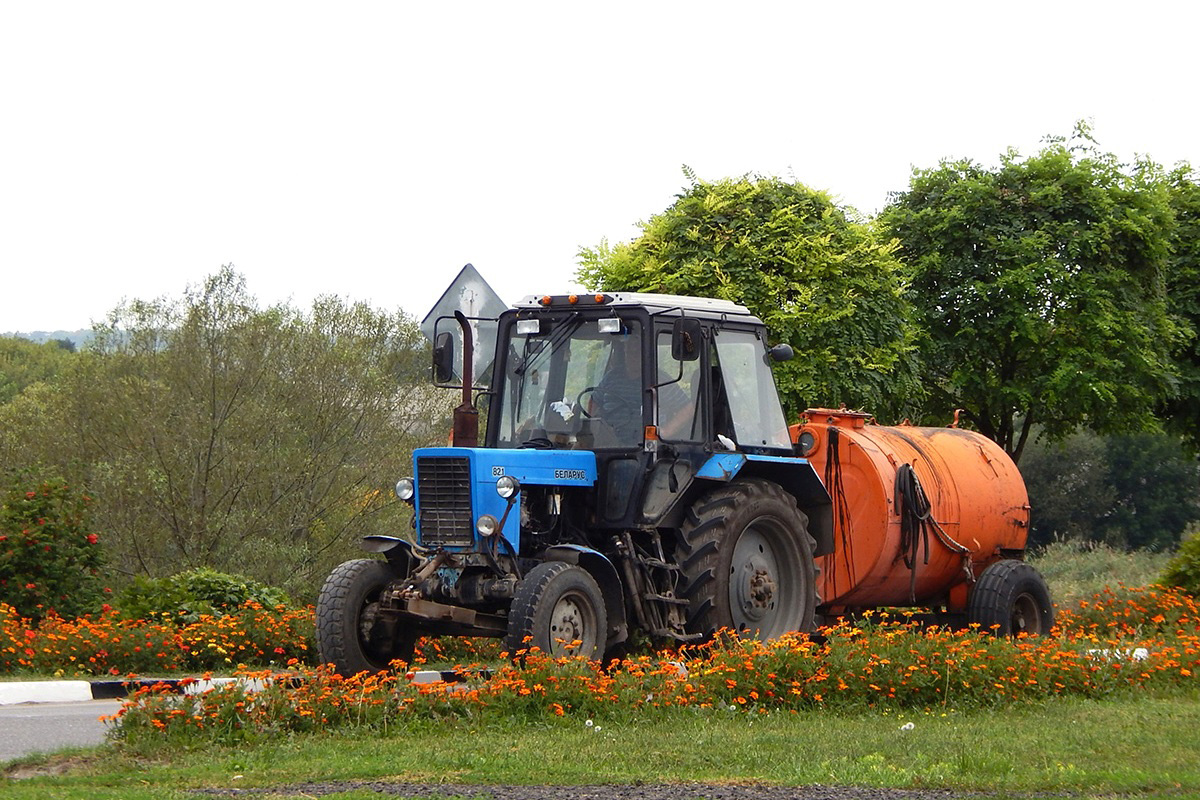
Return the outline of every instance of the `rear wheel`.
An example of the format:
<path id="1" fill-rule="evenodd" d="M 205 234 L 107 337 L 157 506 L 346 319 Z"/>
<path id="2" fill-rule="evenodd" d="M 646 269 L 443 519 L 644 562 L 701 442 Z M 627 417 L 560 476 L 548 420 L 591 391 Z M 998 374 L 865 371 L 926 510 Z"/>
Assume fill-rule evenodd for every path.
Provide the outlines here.
<path id="1" fill-rule="evenodd" d="M 339 675 L 348 677 L 363 671 L 376 672 L 387 669 L 392 660 L 411 661 L 418 631 L 385 619 L 380 615 L 380 598 L 383 591 L 396 577 L 384 562 L 367 559 L 347 561 L 333 570 L 326 580 L 318 598 L 316 616 L 316 629 L 318 653 L 322 663 L 332 663 Z"/>
<path id="2" fill-rule="evenodd" d="M 680 560 L 685 580 L 683 594 L 688 601 L 688 630 L 708 635 L 725 628 L 767 640 L 791 631 L 813 630 L 817 598 L 814 556 L 815 542 L 807 531 L 807 518 L 798 508 L 794 498 L 775 483 L 759 479 L 738 480 L 705 496 L 691 508 L 681 531 Z"/>
<path id="3" fill-rule="evenodd" d="M 581 567 L 563 562 L 552 561 L 539 564 L 529 572 L 518 586 L 509 614 L 508 632 L 505 639 L 505 648 L 511 654 L 534 647 L 551 656 L 581 655 L 591 659 L 601 659 L 606 644 L 607 614 L 601 590 L 590 574 Z"/>
<path id="4" fill-rule="evenodd" d="M 1027 563 L 1007 558 L 986 568 L 972 588 L 968 601 L 968 622 L 979 625 L 983 630 L 995 630 L 998 635 L 1013 636 L 1023 633 L 1038 635 L 1048 634 L 1054 623 L 1054 613 L 1048 587 L 1040 573 Z"/>

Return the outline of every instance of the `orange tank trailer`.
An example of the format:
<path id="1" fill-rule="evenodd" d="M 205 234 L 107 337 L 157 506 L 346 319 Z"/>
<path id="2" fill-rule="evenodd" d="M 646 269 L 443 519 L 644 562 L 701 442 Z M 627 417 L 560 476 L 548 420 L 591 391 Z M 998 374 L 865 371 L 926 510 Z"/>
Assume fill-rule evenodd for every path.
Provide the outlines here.
<path id="1" fill-rule="evenodd" d="M 932 606 L 954 613 L 965 612 L 972 586 L 985 569 L 997 561 L 1022 557 L 1027 538 L 1030 508 L 1023 480 L 1012 460 L 998 445 L 980 434 L 952 427 L 880 426 L 866 413 L 810 408 L 790 430 L 799 454 L 809 459 L 833 498 L 834 552 L 819 559 L 822 610 L 831 615 L 876 606 Z M 907 470 L 909 464 L 928 502 L 930 524 L 906 536 L 896 475 Z"/>

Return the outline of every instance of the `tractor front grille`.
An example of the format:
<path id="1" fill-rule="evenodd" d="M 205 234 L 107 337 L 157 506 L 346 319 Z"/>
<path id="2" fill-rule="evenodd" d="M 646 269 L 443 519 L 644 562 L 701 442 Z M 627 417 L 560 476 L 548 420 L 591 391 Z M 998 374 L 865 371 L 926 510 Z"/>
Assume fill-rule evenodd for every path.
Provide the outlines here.
<path id="1" fill-rule="evenodd" d="M 469 459 L 465 457 L 428 456 L 417 458 L 417 486 L 419 509 L 419 541 L 424 546 L 457 545 L 470 545 L 474 542 L 470 493 L 470 470 Z"/>

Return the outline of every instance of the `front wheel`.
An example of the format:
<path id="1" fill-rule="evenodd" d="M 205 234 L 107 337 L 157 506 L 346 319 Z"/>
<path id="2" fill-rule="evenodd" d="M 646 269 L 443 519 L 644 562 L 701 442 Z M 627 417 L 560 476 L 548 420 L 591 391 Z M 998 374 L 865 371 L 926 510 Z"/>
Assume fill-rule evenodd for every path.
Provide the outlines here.
<path id="1" fill-rule="evenodd" d="M 375 672 L 386 670 L 392 660 L 411 661 L 418 631 L 382 618 L 380 614 L 380 599 L 383 591 L 396 577 L 384 562 L 368 559 L 359 559 L 342 563 L 330 573 L 319 595 L 316 612 L 316 635 L 320 662 L 333 664 L 338 674 L 348 677 L 364 671 Z"/>
<path id="2" fill-rule="evenodd" d="M 814 626 L 817 597 L 814 555 L 815 542 L 807 530 L 807 518 L 799 509 L 794 498 L 775 483 L 758 479 L 738 480 L 701 498 L 690 510 L 680 533 L 680 560 L 685 581 L 683 595 L 688 601 L 688 630 L 709 636 L 723 627 L 762 639 L 774 638 L 791 631 L 811 631 Z"/>
<path id="3" fill-rule="evenodd" d="M 590 574 L 581 567 L 563 562 L 552 561 L 539 564 L 529 572 L 518 586 L 510 611 L 505 647 L 510 655 L 535 647 L 550 656 L 581 655 L 590 659 L 599 659 L 603 655 L 607 633 L 607 613 L 601 589 Z"/>
<path id="4" fill-rule="evenodd" d="M 1048 587 L 1042 575 L 1026 562 L 1006 558 L 991 565 L 985 569 L 973 586 L 968 601 L 968 622 L 979 625 L 984 631 L 993 630 L 1000 636 L 1015 636 L 1022 633 L 1044 635 L 1049 633 L 1054 624 L 1054 613 Z"/>

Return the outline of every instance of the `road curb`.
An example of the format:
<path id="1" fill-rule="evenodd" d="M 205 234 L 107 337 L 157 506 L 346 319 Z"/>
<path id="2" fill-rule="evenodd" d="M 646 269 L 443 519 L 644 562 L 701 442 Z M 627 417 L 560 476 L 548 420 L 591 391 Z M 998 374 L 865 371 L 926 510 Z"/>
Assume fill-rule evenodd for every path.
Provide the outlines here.
<path id="1" fill-rule="evenodd" d="M 250 692 L 262 689 L 265 683 L 260 679 L 216 678 L 206 680 L 191 678 L 136 678 L 132 679 L 28 681 L 0 682 L 0 706 L 17 704 L 86 702 L 91 700 L 124 698 L 144 687 L 156 686 L 179 694 L 198 694 L 235 682 L 243 683 Z M 420 685 L 439 682 L 456 683 L 465 681 L 467 676 L 455 671 L 422 670 L 411 673 L 411 681 Z"/>

